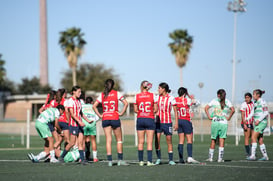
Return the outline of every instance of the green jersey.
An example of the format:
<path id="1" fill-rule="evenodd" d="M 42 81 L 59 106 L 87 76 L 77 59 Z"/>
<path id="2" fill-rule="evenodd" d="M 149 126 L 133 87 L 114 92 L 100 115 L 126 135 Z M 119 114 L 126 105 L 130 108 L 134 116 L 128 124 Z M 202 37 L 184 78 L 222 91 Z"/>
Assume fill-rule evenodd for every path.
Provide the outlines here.
<path id="1" fill-rule="evenodd" d="M 97 120 L 98 122 L 99 118 L 96 114 L 93 109 L 93 105 L 91 104 L 82 104 L 82 113 L 91 121 L 93 121 L 93 125 Z M 86 121 L 82 118 L 82 119 L 84 122 Z"/>
<path id="2" fill-rule="evenodd" d="M 267 103 L 261 98 L 259 100 L 255 101 L 254 102 L 254 106 L 251 111 L 251 112 L 248 117 L 247 120 L 252 119 L 250 118 L 254 117 L 254 125 L 256 121 L 263 122 L 265 122 L 266 124 L 268 115 L 269 114 L 268 111 Z"/>
<path id="3" fill-rule="evenodd" d="M 226 116 L 227 118 L 230 111 L 230 108 L 233 107 L 233 106 L 229 100 L 227 99 L 225 99 L 225 106 L 223 110 L 221 107 L 220 101 L 217 97 L 216 99 L 214 99 L 208 104 L 212 109 L 211 118 L 212 116 L 213 120 L 215 120 L 222 124 L 227 124 L 227 121 Z"/>
<path id="4" fill-rule="evenodd" d="M 46 124 L 50 122 L 54 122 L 56 118 L 59 118 L 60 114 L 59 110 L 56 108 L 49 108 L 47 109 L 41 113 L 36 121 L 43 123 L 47 123 Z"/>

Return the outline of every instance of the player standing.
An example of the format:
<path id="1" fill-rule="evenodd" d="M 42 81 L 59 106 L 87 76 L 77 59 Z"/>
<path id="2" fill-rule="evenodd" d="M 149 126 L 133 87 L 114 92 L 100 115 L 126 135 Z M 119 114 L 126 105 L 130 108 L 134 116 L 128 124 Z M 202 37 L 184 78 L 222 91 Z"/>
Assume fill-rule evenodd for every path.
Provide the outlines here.
<path id="1" fill-rule="evenodd" d="M 260 149 L 262 153 L 263 157 L 258 160 L 262 161 L 266 161 L 270 159 L 269 158 L 267 154 L 266 147 L 263 141 L 263 132 L 267 125 L 268 114 L 268 110 L 267 103 L 260 97 L 266 92 L 259 89 L 257 89 L 253 91 L 254 106 L 252 109 L 250 114 L 248 115 L 247 120 L 248 122 L 253 116 L 254 120 L 253 122 L 254 130 L 251 139 L 252 141 L 251 156 L 250 156 L 246 159 L 251 160 L 256 160 L 256 155 L 255 157 L 257 145 L 257 138 L 259 141 Z"/>
<path id="2" fill-rule="evenodd" d="M 166 140 L 168 147 L 169 165 L 175 165 L 175 163 L 173 160 L 173 153 L 172 136 L 173 128 L 172 128 L 171 111 L 173 106 L 175 118 L 176 123 L 178 121 L 177 108 L 175 98 L 168 94 L 172 91 L 169 88 L 168 84 L 163 82 L 159 84 L 158 91 L 159 95 L 158 102 L 158 115 L 156 123 L 156 136 L 155 145 L 157 157 L 157 159 L 155 163 L 157 165 L 161 163 L 161 151 L 160 142 L 161 134 L 164 133 L 166 137 Z"/>
<path id="3" fill-rule="evenodd" d="M 252 97 L 251 93 L 246 93 L 244 96 L 245 100 L 241 105 L 240 112 L 241 110 L 241 116 L 242 118 L 241 125 L 244 131 L 244 139 L 245 149 L 247 157 L 250 156 L 250 152 L 249 139 L 250 139 L 253 132 L 253 116 L 248 122 L 247 118 L 251 112 L 252 108 L 253 108 L 254 104 L 252 101 Z"/>
<path id="4" fill-rule="evenodd" d="M 179 162 L 183 164 L 184 163 L 183 154 L 183 146 L 186 135 L 187 143 L 187 151 L 188 155 L 187 162 L 190 163 L 199 163 L 199 162 L 192 158 L 192 144 L 193 138 L 192 133 L 193 135 L 193 129 L 190 114 L 190 107 L 191 105 L 196 103 L 196 101 L 190 97 L 186 88 L 182 87 L 181 86 L 178 90 L 178 97 L 175 98 L 178 112 L 178 122 L 175 122 L 175 126 L 173 130 L 178 131 L 179 141 L 178 148 L 179 158 Z"/>
<path id="5" fill-rule="evenodd" d="M 58 162 L 58 161 L 55 157 L 54 144 L 52 135 L 49 128 L 48 123 L 52 122 L 55 123 L 56 128 L 60 131 L 60 128 L 58 124 L 58 120 L 60 115 L 64 112 L 64 108 L 62 105 L 58 105 L 57 108 L 49 108 L 44 111 L 40 114 L 38 118 L 35 122 L 35 127 L 40 137 L 44 139 L 45 141 L 44 147 L 44 151 L 43 151 L 36 156 L 35 157 L 32 153 L 28 154 L 29 160 L 30 158 L 33 162 L 37 162 L 40 160 L 44 158 L 49 154 L 50 154 L 50 162 L 53 163 Z"/>
<path id="6" fill-rule="evenodd" d="M 226 93 L 224 89 L 219 89 L 217 92 L 217 97 L 219 98 L 214 99 L 205 107 L 205 111 L 209 120 L 212 120 L 211 127 L 211 143 L 209 151 L 209 158 L 205 161 L 209 161 L 212 162 L 215 148 L 216 140 L 219 135 L 219 145 L 218 162 L 224 162 L 223 158 L 224 152 L 224 143 L 227 136 L 227 133 L 228 125 L 227 121 L 229 121 L 234 113 L 234 108 L 230 101 L 226 98 Z M 212 110 L 211 116 L 208 109 L 212 107 L 213 111 Z"/>
<path id="7" fill-rule="evenodd" d="M 147 81 L 142 81 L 141 83 L 140 90 L 141 88 L 141 93 L 136 94 L 134 104 L 134 110 L 136 114 L 137 112 L 137 124 L 136 126 L 138 138 L 138 153 L 139 165 L 142 166 L 144 165 L 143 158 L 143 150 L 145 138 L 145 133 L 147 137 L 147 166 L 153 166 L 152 160 L 152 156 L 153 140 L 155 129 L 154 115 L 157 111 L 158 109 L 157 102 L 156 98 L 154 94 L 149 92 L 149 90 L 152 86 L 152 84 Z"/>
<path id="8" fill-rule="evenodd" d="M 103 127 L 106 139 L 106 148 L 107 154 L 108 166 L 112 166 L 112 152 L 111 148 L 112 138 L 112 130 L 114 134 L 116 139 L 117 144 L 118 162 L 118 166 L 123 165 L 128 165 L 127 163 L 123 161 L 123 143 L 122 136 L 121 123 L 119 117 L 123 115 L 128 107 L 128 103 L 124 97 L 118 92 L 114 90 L 113 91 L 114 84 L 114 80 L 110 79 L 106 79 L 104 87 L 105 87 L 104 92 L 101 93 L 97 99 L 93 106 L 93 108 L 96 114 L 101 118 L 102 118 L 102 127 Z M 118 112 L 118 101 L 120 101 L 124 104 L 123 108 L 121 112 Z M 101 103 L 103 108 L 103 114 L 100 114 L 97 108 L 98 104 Z"/>
<path id="9" fill-rule="evenodd" d="M 99 119 L 99 118 L 96 114 L 93 109 L 93 98 L 91 97 L 86 97 L 85 102 L 86 103 L 82 103 L 82 111 L 85 116 L 91 121 L 94 121 L 90 124 L 89 124 L 83 119 L 81 120 L 85 123 L 84 132 L 85 151 L 85 155 L 87 161 L 88 160 L 90 159 L 90 141 L 92 145 L 93 162 L 98 162 L 97 153 L 96 134 L 96 124 Z"/>
<path id="10" fill-rule="evenodd" d="M 87 122 L 91 122 L 83 115 L 82 116 L 81 108 L 81 104 L 79 100 L 79 98 L 81 94 L 81 88 L 78 86 L 73 86 L 72 89 L 72 96 L 68 101 L 68 108 L 70 115 L 69 127 L 70 133 L 70 139 L 69 144 L 67 144 L 59 159 L 60 162 L 64 162 L 64 158 L 68 151 L 76 144 L 76 139 L 78 142 L 78 146 L 80 155 L 80 159 L 79 162 L 84 164 L 84 160 L 83 141 L 83 128 L 85 125 L 82 121 L 81 117 L 83 116 L 83 117 Z"/>

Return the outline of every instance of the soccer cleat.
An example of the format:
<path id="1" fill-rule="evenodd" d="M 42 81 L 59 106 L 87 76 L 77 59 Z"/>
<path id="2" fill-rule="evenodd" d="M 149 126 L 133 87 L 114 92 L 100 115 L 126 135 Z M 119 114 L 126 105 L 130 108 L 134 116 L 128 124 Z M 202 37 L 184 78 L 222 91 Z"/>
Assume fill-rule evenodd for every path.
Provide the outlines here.
<path id="1" fill-rule="evenodd" d="M 139 166 L 144 166 L 144 162 L 142 161 L 140 161 L 139 164 Z"/>
<path id="2" fill-rule="evenodd" d="M 39 161 L 33 153 L 29 153 L 31 154 L 27 154 L 29 155 L 27 156 L 33 158 L 30 160 L 34 163 L 38 163 Z"/>
<path id="3" fill-rule="evenodd" d="M 119 160 L 117 164 L 119 166 L 127 166 L 130 165 L 126 162 L 122 160 Z"/>
<path id="4" fill-rule="evenodd" d="M 59 157 L 58 159 L 59 163 L 64 163 L 64 158 L 63 157 Z"/>
<path id="5" fill-rule="evenodd" d="M 256 159 L 256 157 L 254 156 L 250 156 L 246 159 L 250 161 L 255 161 Z"/>
<path id="6" fill-rule="evenodd" d="M 58 163 L 60 161 L 55 158 L 51 158 L 50 161 L 50 163 Z"/>
<path id="7" fill-rule="evenodd" d="M 263 157 L 258 160 L 260 161 L 268 161 L 270 159 L 267 157 Z"/>
<path id="8" fill-rule="evenodd" d="M 31 154 L 29 152 L 27 155 L 28 159 L 32 161 L 33 163 L 33 158 Z"/>
<path id="9" fill-rule="evenodd" d="M 113 164 L 112 161 L 109 161 L 108 164 L 109 167 L 112 167 Z"/>
<path id="10" fill-rule="evenodd" d="M 211 158 L 206 159 L 205 161 L 209 162 L 213 162 L 213 159 Z"/>
<path id="11" fill-rule="evenodd" d="M 94 158 L 93 161 L 94 163 L 100 161 L 96 158 Z"/>
<path id="12" fill-rule="evenodd" d="M 176 165 L 176 163 L 175 162 L 171 160 L 171 162 L 170 160 L 168 164 L 171 165 Z"/>
<path id="13" fill-rule="evenodd" d="M 188 157 L 187 159 L 187 163 L 197 164 L 201 163 L 200 162 L 196 160 L 191 157 Z"/>
<path id="14" fill-rule="evenodd" d="M 154 166 L 157 165 L 153 163 L 148 161 L 147 164 L 147 166 Z"/>
<path id="15" fill-rule="evenodd" d="M 157 159 L 155 163 L 157 165 L 161 164 L 161 160 L 159 159 Z"/>
<path id="16" fill-rule="evenodd" d="M 225 161 L 222 159 L 218 159 L 217 162 L 220 163 Z"/>

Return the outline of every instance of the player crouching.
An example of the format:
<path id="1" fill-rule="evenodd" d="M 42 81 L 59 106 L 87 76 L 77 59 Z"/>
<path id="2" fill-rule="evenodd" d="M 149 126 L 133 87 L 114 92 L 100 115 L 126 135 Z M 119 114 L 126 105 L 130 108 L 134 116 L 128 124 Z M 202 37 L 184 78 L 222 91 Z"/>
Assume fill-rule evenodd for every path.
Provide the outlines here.
<path id="1" fill-rule="evenodd" d="M 55 124 L 54 124 L 57 129 L 57 131 L 61 131 L 60 126 L 59 128 L 58 120 L 60 115 L 63 114 L 64 110 L 65 110 L 63 105 L 59 105 L 55 108 L 49 108 L 44 111 L 40 114 L 38 118 L 35 122 L 35 127 L 40 137 L 44 139 L 45 141 L 44 147 L 44 151 L 43 151 L 37 155 L 36 156 L 31 153 L 28 154 L 28 158 L 33 162 L 39 162 L 39 160 L 43 159 L 48 155 L 50 154 L 50 162 L 53 163 L 59 162 L 58 161 L 55 157 L 54 145 L 54 141 L 52 135 L 48 126 L 48 123 L 54 122 L 55 120 Z"/>

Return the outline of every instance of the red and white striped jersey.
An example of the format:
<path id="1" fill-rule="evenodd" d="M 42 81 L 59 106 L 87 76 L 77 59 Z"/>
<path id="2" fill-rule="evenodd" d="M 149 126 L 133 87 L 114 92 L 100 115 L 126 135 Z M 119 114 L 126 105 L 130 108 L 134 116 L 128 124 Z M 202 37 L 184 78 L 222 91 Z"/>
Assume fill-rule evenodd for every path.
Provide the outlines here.
<path id="1" fill-rule="evenodd" d="M 158 105 L 159 109 L 158 113 L 160 120 L 161 123 L 172 123 L 171 116 L 171 114 L 172 106 L 176 105 L 176 102 L 174 97 L 168 94 L 165 96 L 159 96 L 158 101 Z"/>
<path id="2" fill-rule="evenodd" d="M 72 108 L 74 115 L 78 117 L 81 121 L 81 113 L 80 115 L 81 108 L 81 104 L 79 100 L 74 98 L 75 97 L 72 97 L 68 99 L 67 105 L 68 109 Z M 78 126 L 78 124 L 70 115 L 69 125 L 74 126 L 74 127 Z"/>
<path id="3" fill-rule="evenodd" d="M 191 121 L 190 112 L 190 107 L 192 104 L 192 103 L 191 99 L 183 97 L 177 97 L 175 98 L 178 112 L 178 119 L 181 119 Z"/>
<path id="4" fill-rule="evenodd" d="M 58 105 L 57 101 L 54 99 L 50 101 L 50 106 L 56 108 Z"/>
<path id="5" fill-rule="evenodd" d="M 245 120 L 247 121 L 247 124 L 252 124 L 253 122 L 254 117 L 253 119 L 253 116 L 248 122 L 247 119 L 247 118 L 251 112 L 252 108 L 254 107 L 254 103 L 252 102 L 248 104 L 249 103 L 243 102 L 241 105 L 240 111 L 243 112 L 245 112 Z M 243 124 L 243 121 L 240 123 Z"/>
<path id="6" fill-rule="evenodd" d="M 153 118 L 154 120 L 154 104 L 157 103 L 156 97 L 153 93 L 147 92 L 142 92 L 137 94 L 136 95 L 134 100 L 134 104 L 137 105 L 138 109 L 137 117 L 140 118 Z"/>
<path id="7" fill-rule="evenodd" d="M 96 101 L 99 103 L 101 103 L 103 108 L 103 116 L 102 121 L 105 120 L 117 120 L 119 119 L 118 108 L 118 103 L 119 99 L 120 101 L 124 100 L 123 94 L 122 96 L 119 92 L 118 92 L 114 90 L 111 90 L 106 98 L 104 97 L 104 93 L 101 93 L 99 97 L 98 97 Z"/>

